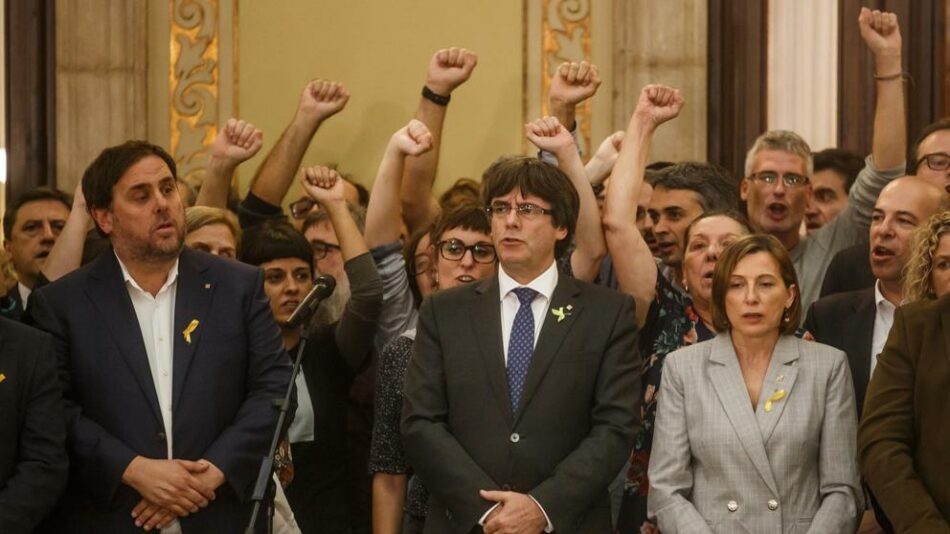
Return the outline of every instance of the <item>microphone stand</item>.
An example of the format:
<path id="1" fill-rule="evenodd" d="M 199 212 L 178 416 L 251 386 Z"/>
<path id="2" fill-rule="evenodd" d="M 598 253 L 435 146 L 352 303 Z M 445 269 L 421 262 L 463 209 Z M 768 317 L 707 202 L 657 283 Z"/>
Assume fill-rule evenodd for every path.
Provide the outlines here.
<path id="1" fill-rule="evenodd" d="M 290 404 L 290 400 L 301 365 L 302 359 L 309 336 L 309 327 L 301 328 L 300 340 L 294 362 L 291 376 L 286 393 L 279 405 L 274 405 L 280 409 L 277 423 L 267 455 L 262 460 L 252 496 L 254 504 L 252 513 L 245 534 L 255 534 L 255 526 L 257 522 L 261 507 L 266 501 L 266 533 L 271 534 L 273 530 L 274 496 L 276 490 L 273 485 L 274 458 Z"/>

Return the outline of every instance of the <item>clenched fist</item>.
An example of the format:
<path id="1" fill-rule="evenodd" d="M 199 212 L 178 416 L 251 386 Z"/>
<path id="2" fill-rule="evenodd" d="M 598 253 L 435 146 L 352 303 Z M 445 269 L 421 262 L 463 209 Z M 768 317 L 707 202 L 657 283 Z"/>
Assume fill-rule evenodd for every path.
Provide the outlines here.
<path id="1" fill-rule="evenodd" d="M 230 162 L 235 165 L 239 164 L 253 157 L 260 149 L 262 145 L 262 131 L 246 121 L 230 118 L 219 132 L 211 147 L 211 157 Z"/>
<path id="2" fill-rule="evenodd" d="M 685 102 L 680 90 L 666 86 L 653 84 L 645 86 L 641 92 L 634 114 L 634 118 L 643 122 L 645 126 L 653 128 L 678 116 Z"/>
<path id="3" fill-rule="evenodd" d="M 413 118 L 406 126 L 394 133 L 391 139 L 391 143 L 400 153 L 410 156 L 417 156 L 426 152 L 432 148 L 433 139 L 431 133 L 424 123 Z"/>
<path id="4" fill-rule="evenodd" d="M 552 78 L 548 96 L 552 106 L 556 104 L 576 105 L 591 97 L 595 94 L 601 83 L 599 72 L 596 66 L 585 61 L 577 62 L 565 62 L 560 65 Z"/>
<path id="5" fill-rule="evenodd" d="M 325 166 L 312 166 L 302 169 L 301 183 L 308 195 L 322 206 L 326 206 L 331 203 L 345 203 L 344 187 L 343 180 L 337 171 Z"/>
<path id="6" fill-rule="evenodd" d="M 559 158 L 567 151 L 576 151 L 573 137 L 567 129 L 561 125 L 557 118 L 548 116 L 536 120 L 525 125 L 525 131 L 527 139 L 540 149 L 555 154 Z"/>
<path id="7" fill-rule="evenodd" d="M 306 85 L 301 95 L 298 107 L 298 114 L 305 119 L 319 123 L 323 121 L 342 110 L 345 106 L 350 95 L 343 85 L 339 82 L 327 81 L 318 79 L 310 82 Z"/>
<path id="8" fill-rule="evenodd" d="M 442 96 L 448 96 L 459 86 L 468 80 L 473 70 L 477 64 L 478 58 L 475 53 L 464 48 L 451 47 L 437 51 L 430 60 L 428 68 L 426 85 L 435 93 Z"/>

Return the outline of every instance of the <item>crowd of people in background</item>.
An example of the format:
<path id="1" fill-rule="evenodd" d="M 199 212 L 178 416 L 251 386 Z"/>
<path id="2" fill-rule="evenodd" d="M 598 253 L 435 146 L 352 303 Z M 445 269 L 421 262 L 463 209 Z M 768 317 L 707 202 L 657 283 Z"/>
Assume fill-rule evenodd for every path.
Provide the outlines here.
<path id="1" fill-rule="evenodd" d="M 895 14 L 863 9 L 857 24 L 874 63 L 874 122 L 867 156 L 834 147 L 815 152 L 800 135 L 783 129 L 763 132 L 749 148 L 742 170 L 700 161 L 651 162 L 652 138 L 688 104 L 678 89 L 658 84 L 644 86 L 625 130 L 614 132 L 589 156 L 579 149 L 576 109 L 596 94 L 601 82 L 597 67 L 586 62 L 561 64 L 551 78 L 546 116 L 525 125 L 524 135 L 538 150 L 537 156 L 501 156 L 475 179 L 460 178 L 437 198 L 433 191 L 450 101 L 476 71 L 478 56 L 465 48 L 440 49 L 431 57 L 414 117 L 391 134 L 374 177 L 353 177 L 328 166 L 301 166 L 322 123 L 344 112 L 350 92 L 338 81 L 314 80 L 305 85 L 290 122 L 264 158 L 242 198 L 233 186 L 234 171 L 263 148 L 262 130 L 236 117 L 225 122 L 210 148 L 205 176 L 197 192 L 178 177 L 174 159 L 161 147 L 139 140 L 107 148 L 90 164 L 73 194 L 42 187 L 12 200 L 3 218 L 5 256 L 0 316 L 0 532 L 243 532 L 251 517 L 251 493 L 275 430 L 280 437 L 271 476 L 273 515 L 259 518 L 258 532 L 357 533 L 950 532 L 950 434 L 946 430 L 950 380 L 950 117 L 933 121 L 908 148 L 901 32 Z M 336 288 L 302 327 L 289 320 L 322 276 L 334 277 Z M 278 430 L 275 403 L 294 382 L 289 422 Z M 296 180 L 303 195 L 288 198 Z"/>

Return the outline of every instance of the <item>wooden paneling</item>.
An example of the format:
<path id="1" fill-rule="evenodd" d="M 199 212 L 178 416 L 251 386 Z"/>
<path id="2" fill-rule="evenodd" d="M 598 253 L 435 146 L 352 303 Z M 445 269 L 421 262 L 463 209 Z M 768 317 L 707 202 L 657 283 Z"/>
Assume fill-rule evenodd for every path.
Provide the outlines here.
<path id="1" fill-rule="evenodd" d="M 41 185 L 55 185 L 55 89 L 54 0 L 34 0 L 30 1 L 8 1 L 4 3 L 5 14 L 6 130 L 7 170 L 6 199 L 14 200 L 25 191 Z"/>
<path id="2" fill-rule="evenodd" d="M 726 0 L 708 0 L 708 160 L 726 167 L 738 177 L 743 176 L 745 153 L 758 135 L 765 131 L 767 114 L 766 88 L 767 78 L 767 0 L 734 1 Z"/>

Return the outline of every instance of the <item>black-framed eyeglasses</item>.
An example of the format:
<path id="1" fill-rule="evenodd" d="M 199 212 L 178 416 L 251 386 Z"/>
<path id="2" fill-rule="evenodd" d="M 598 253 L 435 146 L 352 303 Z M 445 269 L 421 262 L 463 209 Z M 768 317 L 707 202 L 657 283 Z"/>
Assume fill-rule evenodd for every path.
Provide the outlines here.
<path id="1" fill-rule="evenodd" d="M 314 254 L 314 258 L 318 260 L 323 259 L 327 256 L 330 251 L 340 252 L 341 246 L 320 240 L 315 240 L 311 242 Z"/>
<path id="2" fill-rule="evenodd" d="M 448 239 L 450 240 L 439 241 L 436 245 L 442 258 L 452 261 L 458 261 L 462 260 L 467 251 L 471 251 L 473 260 L 477 263 L 488 264 L 494 263 L 496 258 L 496 253 L 493 245 L 485 243 L 478 243 L 471 245 L 466 245 L 463 241 L 456 239 Z"/>
<path id="3" fill-rule="evenodd" d="M 304 197 L 290 204 L 291 216 L 295 219 L 303 219 L 311 212 L 314 207 L 318 205 L 316 201 L 308 197 Z"/>
<path id="4" fill-rule="evenodd" d="M 921 164 L 925 162 L 931 171 L 943 171 L 950 168 L 950 154 L 939 152 L 941 153 L 933 153 L 922 156 L 915 165 L 915 170 L 918 169 Z"/>
<path id="5" fill-rule="evenodd" d="M 762 172 L 752 173 L 748 178 L 760 181 L 765 184 L 774 186 L 781 177 L 785 187 L 801 187 L 808 183 L 809 179 L 805 176 L 795 173 L 780 173 L 773 171 L 760 171 Z"/>
<path id="6" fill-rule="evenodd" d="M 486 212 L 493 216 L 506 217 L 514 207 L 517 216 L 527 219 L 533 219 L 545 215 L 550 215 L 554 213 L 553 209 L 543 208 L 531 203 L 519 203 L 516 207 L 506 203 L 495 203 L 485 208 Z"/>

